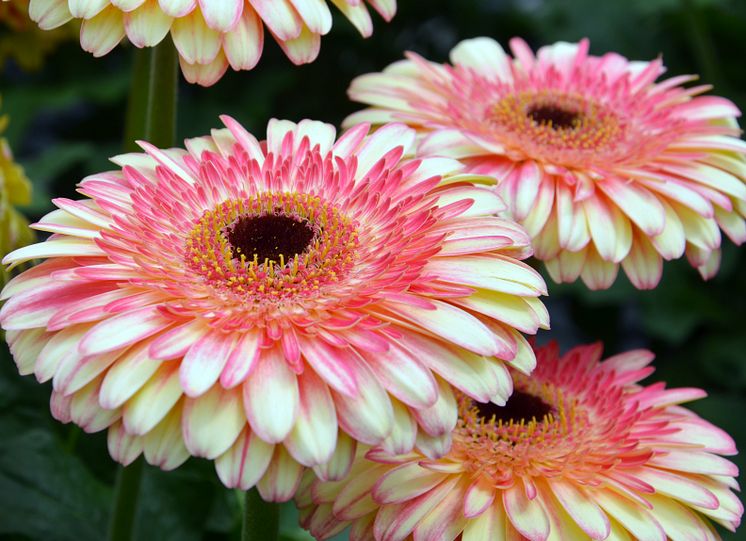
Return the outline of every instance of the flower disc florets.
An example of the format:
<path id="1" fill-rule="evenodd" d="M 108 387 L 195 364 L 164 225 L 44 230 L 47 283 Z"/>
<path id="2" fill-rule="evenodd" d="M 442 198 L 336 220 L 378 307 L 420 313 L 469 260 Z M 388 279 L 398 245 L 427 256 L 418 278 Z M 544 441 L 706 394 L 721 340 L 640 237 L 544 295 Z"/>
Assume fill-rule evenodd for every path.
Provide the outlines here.
<path id="1" fill-rule="evenodd" d="M 141 142 L 146 152 L 115 157 L 122 170 L 88 176 L 79 187 L 86 200 L 56 199 L 57 209 L 34 226 L 54 234 L 46 241 L 9 254 L 4 261 L 14 264 L 37 258 L 49 259 L 7 284 L 0 319 L 20 371 L 54 383 L 53 415 L 92 431 L 109 428 L 110 452 L 126 464 L 143 452 L 147 461 L 165 468 L 175 468 L 191 454 L 212 459 L 224 484 L 245 489 L 257 483 L 266 499 L 287 499 L 293 494 L 305 465 L 325 477 L 338 478 L 346 472 L 358 441 L 400 453 L 412 449 L 416 441 L 433 456 L 446 452 L 458 410 L 450 384 L 476 400 L 504 403 L 513 388 L 504 360 L 528 374 L 534 366 L 533 353 L 521 334 L 548 325 L 548 316 L 538 297 L 546 291 L 540 275 L 519 260 L 531 254 L 528 237 L 516 223 L 494 216 L 505 206 L 480 176 L 461 174 L 462 164 L 447 158 L 410 155 L 416 133 L 400 124 L 387 125 L 368 136 L 368 125 L 356 126 L 337 139 L 333 127 L 317 122 L 270 121 L 266 142 L 260 143 L 234 120 L 225 117 L 226 129 L 186 142 L 187 150 L 161 150 Z"/>
<path id="2" fill-rule="evenodd" d="M 591 289 L 607 288 L 614 282 L 620 263 L 636 288 L 655 288 L 662 274 L 662 261 L 681 257 L 684 253 L 705 278 L 713 276 L 719 266 L 721 229 L 738 245 L 746 240 L 746 144 L 739 139 L 738 108 L 727 99 L 702 95 L 709 86 L 684 87 L 694 76 L 678 76 L 656 83 L 665 70 L 660 59 L 649 62 L 630 61 L 612 52 L 599 57 L 588 54 L 588 40 L 575 44 L 561 42 L 539 49 L 535 55 L 521 39 L 511 39 L 512 58 L 492 39 L 478 38 L 460 42 L 451 52 L 451 65 L 434 64 L 414 54 L 379 73 L 363 75 L 353 82 L 349 91 L 351 98 L 375 107 L 353 114 L 347 121 L 403 121 L 421 130 L 422 150 L 460 158 L 471 172 L 497 177 L 497 190 L 507 202 L 510 216 L 525 226 L 533 240 L 536 257 L 544 261 L 552 277 L 559 282 L 572 282 L 580 276 Z"/>
<path id="3" fill-rule="evenodd" d="M 459 416 L 450 452 L 436 461 L 418 452 L 395 455 L 376 449 L 360 452 L 347 479 L 332 484 L 307 473 L 296 500 L 301 510 L 303 524 L 319 539 L 326 539 L 351 524 L 350 539 L 357 541 L 494 541 L 566 539 L 575 541 L 617 539 L 698 539 L 712 541 L 718 539 L 707 517 L 734 531 L 740 522 L 743 507 L 733 492 L 737 467 L 718 455 L 736 454 L 734 443 L 728 435 L 677 404 L 705 396 L 699 388 L 666 389 L 662 383 L 643 387 L 637 383 L 652 373 L 650 352 L 636 350 L 600 361 L 601 348 L 597 345 L 575 348 L 561 358 L 555 345 L 536 350 L 538 367 L 530 378 L 515 373 L 515 391 L 504 407 L 481 403 L 461 394 L 458 398 Z"/>
<path id="4" fill-rule="evenodd" d="M 247 200 L 229 200 L 203 214 L 186 241 L 186 261 L 202 282 L 207 282 L 224 301 L 248 308 L 254 317 L 268 317 L 271 312 L 287 309 L 287 302 L 312 306 L 315 299 L 329 296 L 330 288 L 339 287 L 341 279 L 351 283 L 360 244 L 355 223 L 318 197 L 306 194 L 265 192 Z"/>

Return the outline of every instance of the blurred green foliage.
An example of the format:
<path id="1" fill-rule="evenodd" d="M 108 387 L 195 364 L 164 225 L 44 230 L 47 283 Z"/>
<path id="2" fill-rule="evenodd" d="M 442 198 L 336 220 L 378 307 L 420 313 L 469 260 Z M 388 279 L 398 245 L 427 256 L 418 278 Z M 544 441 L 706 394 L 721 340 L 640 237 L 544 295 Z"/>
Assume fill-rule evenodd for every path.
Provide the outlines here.
<path id="1" fill-rule="evenodd" d="M 574 41 L 588 36 L 593 54 L 613 50 L 633 59 L 649 59 L 662 54 L 671 74 L 698 73 L 720 93 L 746 108 L 746 71 L 743 67 L 743 36 L 746 31 L 746 2 L 739 0 L 430 0 L 423 2 L 400 0 L 400 12 L 390 25 L 376 18 L 374 37 L 362 41 L 350 24 L 337 15 L 332 32 L 323 38 L 320 58 L 309 66 L 293 67 L 269 38 L 261 62 L 253 72 L 229 73 L 211 89 L 182 85 L 179 106 L 179 138 L 202 135 L 218 125 L 218 114 L 229 113 L 259 135 L 271 116 L 296 120 L 309 117 L 337 124 L 358 106 L 346 100 L 348 82 L 358 74 L 379 70 L 411 49 L 433 60 L 444 61 L 451 47 L 461 39 L 488 34 L 504 43 L 515 34 L 536 46 L 558 40 Z M 662 284 L 652 292 L 635 291 L 622 276 L 609 292 L 590 292 L 578 284 L 559 286 L 550 283 L 549 305 L 554 329 L 538 337 L 540 341 L 556 339 L 565 349 L 583 341 L 604 340 L 607 354 L 641 346 L 657 352 L 657 377 L 673 385 L 705 387 L 711 397 L 690 407 L 731 433 L 746 449 L 746 331 L 746 253 L 726 242 L 721 273 L 707 284 L 683 261 L 666 264 Z M 0 367 L 0 540 L 99 541 L 106 527 L 116 466 L 107 455 L 105 434 L 89 435 L 54 421 L 48 411 L 49 385 L 38 385 L 32 377 L 20 378 L 5 349 Z M 34 182 L 34 200 L 25 211 L 34 219 L 51 209 L 50 197 L 73 196 L 76 182 L 89 174 L 111 168 L 106 159 L 120 151 L 132 47 L 120 47 L 103 59 L 95 59 L 70 42 L 50 57 L 43 69 L 30 75 L 9 64 L 0 70 L 0 92 L 11 121 L 7 134 L 16 155 Z M 238 540 L 240 498 L 220 485 L 210 462 L 191 460 L 175 472 L 165 473 L 148 467 L 144 476 L 136 536 L 138 540 Z M 310 540 L 296 525 L 296 512 L 290 504 L 282 509 L 282 540 Z M 725 539 L 746 539 L 746 535 L 725 533 Z"/>

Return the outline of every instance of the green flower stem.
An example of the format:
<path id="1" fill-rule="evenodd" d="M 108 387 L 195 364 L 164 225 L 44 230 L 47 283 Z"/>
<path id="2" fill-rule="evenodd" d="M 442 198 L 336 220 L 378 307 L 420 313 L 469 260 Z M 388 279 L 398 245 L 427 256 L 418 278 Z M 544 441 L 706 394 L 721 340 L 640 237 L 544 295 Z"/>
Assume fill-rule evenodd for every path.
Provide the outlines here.
<path id="1" fill-rule="evenodd" d="M 124 147 L 126 151 L 135 151 L 140 149 L 136 145 L 135 140 L 145 140 L 160 148 L 169 148 L 175 144 L 176 112 L 178 73 L 177 53 L 170 39 L 166 38 L 157 47 L 136 49 L 125 130 Z M 108 536 L 108 541 L 132 541 L 137 511 L 137 501 L 140 488 L 143 466 L 143 459 L 138 459 L 129 466 L 120 468 L 117 474 L 114 497 Z"/>
<path id="2" fill-rule="evenodd" d="M 130 541 L 133 537 L 133 533 L 137 508 L 137 500 L 141 482 L 143 466 L 143 460 L 139 458 L 128 467 L 120 467 L 117 474 L 112 512 L 109 528 L 108 541 Z"/>
<path id="3" fill-rule="evenodd" d="M 264 502 L 255 487 L 245 493 L 241 541 L 277 541 L 279 528 L 279 504 Z"/>
<path id="4" fill-rule="evenodd" d="M 169 148 L 175 144 L 178 67 L 178 58 L 176 49 L 168 36 L 157 47 L 138 49 L 135 52 L 132 83 L 129 99 L 125 130 L 125 151 L 139 151 L 135 141 L 143 139 L 160 148 Z"/>

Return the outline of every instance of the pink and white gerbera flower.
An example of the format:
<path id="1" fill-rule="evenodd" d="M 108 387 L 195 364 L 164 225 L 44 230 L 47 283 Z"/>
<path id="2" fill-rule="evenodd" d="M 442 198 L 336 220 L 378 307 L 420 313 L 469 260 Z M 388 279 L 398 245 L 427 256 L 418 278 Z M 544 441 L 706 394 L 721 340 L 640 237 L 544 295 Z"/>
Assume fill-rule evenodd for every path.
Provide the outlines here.
<path id="1" fill-rule="evenodd" d="M 654 82 L 665 70 L 660 59 L 649 62 L 633 62 L 613 52 L 600 57 L 588 55 L 588 40 L 575 44 L 561 42 L 539 49 L 536 56 L 520 38 L 511 40 L 512 58 L 493 39 L 477 38 L 461 42 L 451 52 L 452 65 L 434 64 L 413 54 L 378 73 L 361 76 L 352 83 L 350 97 L 375 107 L 352 115 L 347 122 L 402 120 L 424 131 L 422 150 L 463 159 L 471 172 L 493 175 L 499 179 L 498 191 L 510 206 L 510 213 L 532 236 L 536 257 L 544 261 L 554 281 L 573 282 L 580 276 L 591 289 L 605 289 L 614 282 L 620 263 L 636 288 L 655 288 L 662 274 L 662 261 L 680 258 L 684 253 L 705 279 L 718 271 L 722 230 L 738 245 L 746 240 L 746 143 L 738 138 L 738 108 L 725 98 L 701 95 L 709 86 L 682 87 L 697 77 L 685 75 Z"/>
<path id="2" fill-rule="evenodd" d="M 220 79 L 229 66 L 236 71 L 253 69 L 262 54 L 265 27 L 294 64 L 312 63 L 319 53 L 321 36 L 329 32 L 332 25 L 332 15 L 325 0 L 30 0 L 29 15 L 44 30 L 53 29 L 74 18 L 82 21 L 80 39 L 82 47 L 96 56 L 103 56 L 113 49 L 125 36 L 138 48 L 155 46 L 170 34 L 178 50 L 183 73 L 189 82 L 210 86 Z M 365 38 L 372 34 L 372 20 L 363 0 L 333 0 L 335 4 Z M 396 13 L 396 0 L 366 0 L 388 22 Z"/>
<path id="3" fill-rule="evenodd" d="M 600 361 L 602 350 L 599 344 L 575 348 L 561 358 L 555 345 L 537 349 L 537 367 L 530 378 L 516 373 L 516 390 L 505 407 L 479 403 L 466 396 L 459 395 L 459 419 L 450 453 L 436 461 L 418 452 L 396 456 L 379 450 L 358 453 L 348 478 L 338 482 L 324 482 L 308 471 L 296 498 L 304 524 L 317 539 L 325 539 L 351 525 L 350 541 L 454 541 L 640 540 L 649 541 L 686 540 L 714 541 L 719 539 L 708 518 L 733 531 L 739 525 L 744 507 L 735 495 L 737 467 L 719 455 L 736 454 L 734 442 L 727 434 L 678 404 L 703 397 L 705 392 L 694 388 L 665 389 L 663 382 L 642 387 L 638 382 L 652 373 L 652 354 L 638 349 Z"/>
<path id="4" fill-rule="evenodd" d="M 47 241 L 14 251 L 3 260 L 13 265 L 40 257 L 48 260 L 12 280 L 4 290 L 0 320 L 20 372 L 53 381 L 52 410 L 57 419 L 76 422 L 88 432 L 108 428 L 111 456 L 126 464 L 143 452 L 149 463 L 172 469 L 192 455 L 213 459 L 225 485 L 247 489 L 256 483 L 267 500 L 291 498 L 304 466 L 318 466 L 319 474 L 333 478 L 343 473 L 354 455 L 355 441 L 404 453 L 416 443 L 444 452 L 458 411 L 450 384 L 478 400 L 505 403 L 513 387 L 504 360 L 527 374 L 535 364 L 534 354 L 519 331 L 532 332 L 549 321 L 539 296 L 546 291 L 541 276 L 519 260 L 530 255 L 530 239 L 517 224 L 494 216 L 505 207 L 495 192 L 473 184 L 454 159 L 409 156 L 416 132 L 400 124 L 387 125 L 368 136 L 369 125 L 356 125 L 337 140 L 334 127 L 316 121 L 271 121 L 262 144 L 231 118 L 222 118 L 227 128 L 186 142 L 186 149 L 160 150 L 142 141 L 144 152 L 114 157 L 121 170 L 93 175 L 79 184 L 85 200 L 56 199 L 57 208 L 34 226 L 53 234 Z"/>

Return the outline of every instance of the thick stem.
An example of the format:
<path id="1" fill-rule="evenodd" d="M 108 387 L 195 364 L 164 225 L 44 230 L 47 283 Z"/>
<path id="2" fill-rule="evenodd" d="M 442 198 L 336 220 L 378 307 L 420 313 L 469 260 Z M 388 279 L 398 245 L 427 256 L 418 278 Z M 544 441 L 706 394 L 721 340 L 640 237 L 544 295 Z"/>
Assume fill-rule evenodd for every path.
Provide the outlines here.
<path id="1" fill-rule="evenodd" d="M 274 503 L 270 503 L 263 501 L 256 488 L 245 492 L 241 541 L 275 541 L 278 539 L 279 523 L 279 505 Z"/>
<path id="2" fill-rule="evenodd" d="M 109 541 L 131 541 L 134 528 L 138 495 L 142 477 L 143 459 L 138 459 L 127 467 L 120 467 L 117 474 L 111 519 L 109 525 L 109 532 L 108 537 Z"/>
<path id="3" fill-rule="evenodd" d="M 124 147 L 126 151 L 138 150 L 135 140 L 145 140 L 160 148 L 168 148 L 174 145 L 175 137 L 178 72 L 177 53 L 170 38 L 166 38 L 157 47 L 136 49 L 125 130 Z M 143 468 L 143 459 L 138 459 L 129 466 L 120 468 L 117 474 L 112 512 L 110 520 L 108 537 L 109 541 L 131 541 L 133 534 L 137 513 L 137 504 Z"/>
<path id="4" fill-rule="evenodd" d="M 132 82 L 127 113 L 124 144 L 127 151 L 140 150 L 134 141 L 143 139 L 160 148 L 172 147 L 175 141 L 178 70 L 177 52 L 168 36 L 156 47 L 139 49 L 135 51 Z"/>

